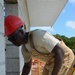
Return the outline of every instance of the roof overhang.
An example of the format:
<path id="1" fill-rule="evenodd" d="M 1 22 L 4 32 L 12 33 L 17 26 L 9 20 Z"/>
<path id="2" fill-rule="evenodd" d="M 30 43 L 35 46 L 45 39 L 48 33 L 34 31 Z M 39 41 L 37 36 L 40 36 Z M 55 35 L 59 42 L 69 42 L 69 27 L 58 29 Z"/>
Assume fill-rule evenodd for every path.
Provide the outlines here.
<path id="1" fill-rule="evenodd" d="M 28 12 L 30 21 L 30 25 L 33 26 L 51 26 L 52 27 L 55 22 L 63 9 L 66 4 L 68 0 L 27 0 L 27 7 L 28 5 L 27 9 L 28 7 Z"/>

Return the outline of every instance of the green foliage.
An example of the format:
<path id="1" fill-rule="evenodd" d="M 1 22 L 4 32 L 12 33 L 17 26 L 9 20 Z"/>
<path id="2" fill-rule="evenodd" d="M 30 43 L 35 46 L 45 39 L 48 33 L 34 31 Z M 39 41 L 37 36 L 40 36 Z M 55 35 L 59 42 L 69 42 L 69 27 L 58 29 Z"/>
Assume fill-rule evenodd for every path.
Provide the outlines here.
<path id="1" fill-rule="evenodd" d="M 75 37 L 73 37 L 69 38 L 63 35 L 55 34 L 57 35 L 53 35 L 57 38 L 61 38 L 65 43 L 68 47 L 72 49 L 75 54 Z"/>

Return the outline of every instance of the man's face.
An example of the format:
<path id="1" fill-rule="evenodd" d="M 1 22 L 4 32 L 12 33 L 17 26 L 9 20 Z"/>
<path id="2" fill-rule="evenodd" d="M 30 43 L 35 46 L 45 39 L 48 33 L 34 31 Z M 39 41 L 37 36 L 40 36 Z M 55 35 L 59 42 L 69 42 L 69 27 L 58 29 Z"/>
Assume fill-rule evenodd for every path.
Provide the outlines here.
<path id="1" fill-rule="evenodd" d="M 8 40 L 14 44 L 14 45 L 19 46 L 23 44 L 24 40 L 24 30 L 23 32 L 22 28 L 17 29 L 14 33 L 13 33 L 8 36 Z"/>

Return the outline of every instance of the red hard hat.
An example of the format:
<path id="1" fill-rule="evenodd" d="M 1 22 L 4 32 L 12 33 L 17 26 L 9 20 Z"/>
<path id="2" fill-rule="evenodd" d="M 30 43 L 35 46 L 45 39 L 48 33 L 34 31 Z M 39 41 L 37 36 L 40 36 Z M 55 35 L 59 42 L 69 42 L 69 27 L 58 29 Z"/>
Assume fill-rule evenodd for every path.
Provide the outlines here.
<path id="1" fill-rule="evenodd" d="M 4 23 L 5 29 L 5 31 L 4 36 L 8 36 L 9 35 L 22 26 L 24 25 L 22 24 L 24 24 L 20 18 L 14 15 L 9 15 L 5 17 L 5 23 L 4 21 L 5 25 Z"/>

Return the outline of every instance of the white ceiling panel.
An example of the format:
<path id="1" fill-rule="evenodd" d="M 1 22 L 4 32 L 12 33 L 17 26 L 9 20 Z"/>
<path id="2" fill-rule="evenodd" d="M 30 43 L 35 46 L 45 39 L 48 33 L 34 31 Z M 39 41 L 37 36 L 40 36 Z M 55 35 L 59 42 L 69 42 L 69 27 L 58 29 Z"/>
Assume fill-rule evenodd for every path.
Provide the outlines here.
<path id="1" fill-rule="evenodd" d="M 27 0 L 27 6 L 30 23 L 30 26 L 53 26 L 53 25 L 60 14 L 68 0 Z"/>

